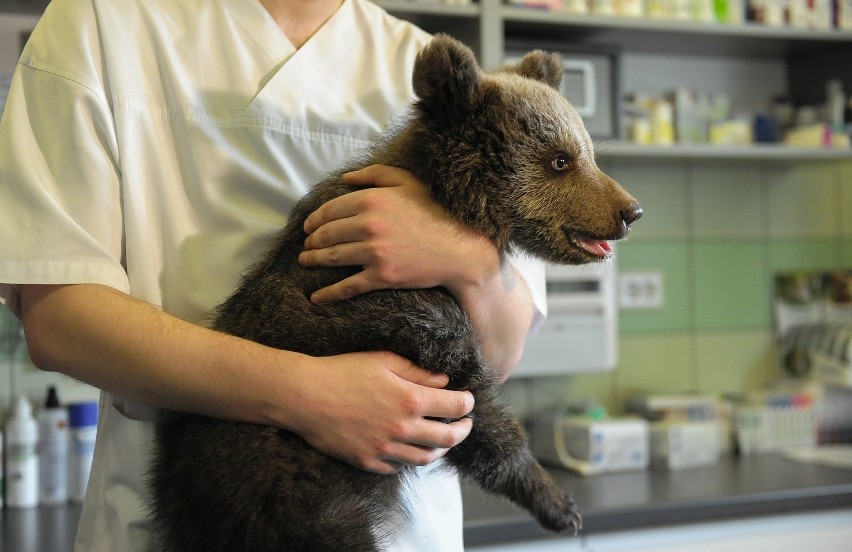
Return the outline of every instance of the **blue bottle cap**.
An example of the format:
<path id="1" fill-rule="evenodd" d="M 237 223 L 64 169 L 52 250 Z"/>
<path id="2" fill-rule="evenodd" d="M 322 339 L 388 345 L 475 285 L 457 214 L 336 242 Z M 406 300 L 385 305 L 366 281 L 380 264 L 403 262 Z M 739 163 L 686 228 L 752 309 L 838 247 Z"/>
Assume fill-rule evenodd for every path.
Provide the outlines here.
<path id="1" fill-rule="evenodd" d="M 98 402 L 86 402 L 68 405 L 69 417 L 69 423 L 71 427 L 81 427 L 97 425 L 98 415 Z"/>

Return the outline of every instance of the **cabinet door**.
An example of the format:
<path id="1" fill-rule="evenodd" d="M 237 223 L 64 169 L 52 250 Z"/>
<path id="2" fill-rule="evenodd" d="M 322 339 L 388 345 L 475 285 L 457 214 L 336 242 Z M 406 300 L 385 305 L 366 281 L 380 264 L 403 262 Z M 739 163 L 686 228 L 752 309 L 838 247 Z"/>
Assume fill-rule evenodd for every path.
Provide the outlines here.
<path id="1" fill-rule="evenodd" d="M 849 552 L 852 541 L 852 509 L 843 510 L 756 518 L 742 520 L 689 525 L 636 531 L 617 532 L 590 536 L 585 543 L 584 552 L 797 552 L 811 550 L 822 552 Z"/>

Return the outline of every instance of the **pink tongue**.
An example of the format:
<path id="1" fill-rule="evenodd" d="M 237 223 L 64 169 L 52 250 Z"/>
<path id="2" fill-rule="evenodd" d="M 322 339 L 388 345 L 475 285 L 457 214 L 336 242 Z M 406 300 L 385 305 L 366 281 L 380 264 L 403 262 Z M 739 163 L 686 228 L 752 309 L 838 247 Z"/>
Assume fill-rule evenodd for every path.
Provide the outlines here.
<path id="1" fill-rule="evenodd" d="M 612 254 L 612 247 L 607 241 L 601 240 L 593 240 L 585 238 L 578 238 L 575 239 L 579 245 L 585 250 L 591 254 L 601 257 L 606 257 Z"/>

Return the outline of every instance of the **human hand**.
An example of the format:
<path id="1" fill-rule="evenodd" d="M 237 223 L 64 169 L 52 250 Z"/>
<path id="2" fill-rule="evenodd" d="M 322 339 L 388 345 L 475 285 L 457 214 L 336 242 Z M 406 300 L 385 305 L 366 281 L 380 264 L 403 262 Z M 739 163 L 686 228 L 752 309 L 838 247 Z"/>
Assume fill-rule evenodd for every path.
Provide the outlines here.
<path id="1" fill-rule="evenodd" d="M 459 288 L 500 270 L 500 255 L 489 240 L 472 232 L 460 222 L 449 216 L 445 210 L 430 197 L 424 185 L 410 173 L 400 168 L 381 165 L 373 165 L 344 175 L 343 182 L 356 186 L 374 186 L 349 193 L 327 202 L 306 219 L 304 227 L 308 235 L 298 261 L 305 266 L 364 266 L 363 270 L 337 283 L 317 291 L 310 298 L 317 303 L 340 301 L 375 289 L 408 288 L 426 288 L 443 285 L 455 293 Z"/>
<path id="2" fill-rule="evenodd" d="M 447 376 L 430 372 L 391 352 L 360 352 L 320 358 L 302 380 L 304 403 L 298 411 L 294 430 L 316 449 L 367 471 L 384 474 L 395 473 L 405 464 L 426 465 L 442 457 L 451 448 L 466 438 L 472 427 L 472 419 L 463 417 L 473 409 L 473 396 L 468 392 L 442 389 L 448 382 Z M 456 420 L 448 424 L 431 418 Z"/>

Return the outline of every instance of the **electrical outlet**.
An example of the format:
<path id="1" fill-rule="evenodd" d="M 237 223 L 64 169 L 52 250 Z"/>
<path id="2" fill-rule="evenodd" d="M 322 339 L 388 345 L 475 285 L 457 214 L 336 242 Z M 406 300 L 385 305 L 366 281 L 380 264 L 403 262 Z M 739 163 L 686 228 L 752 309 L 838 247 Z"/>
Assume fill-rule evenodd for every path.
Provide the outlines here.
<path id="1" fill-rule="evenodd" d="M 664 301 L 663 274 L 659 271 L 637 271 L 619 273 L 619 304 L 621 309 L 663 309 Z"/>

